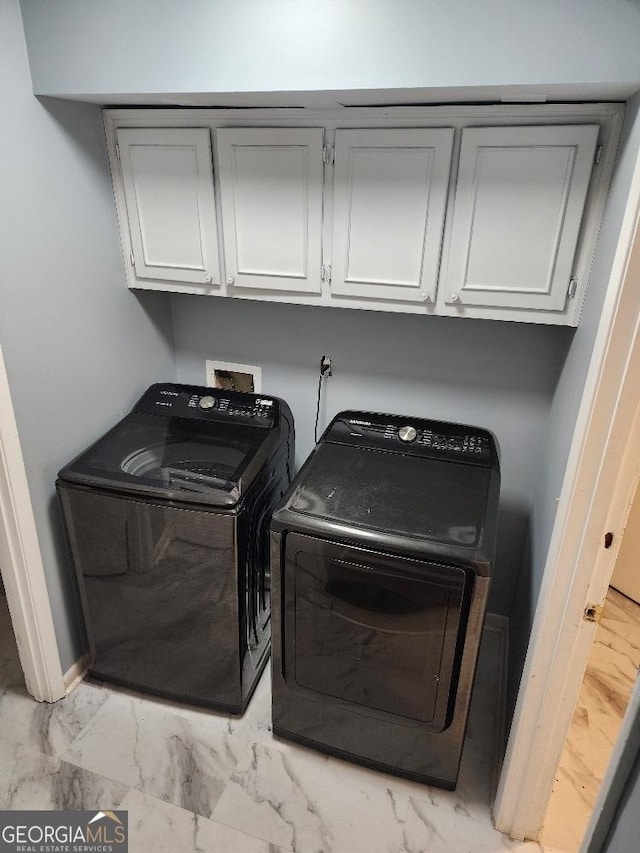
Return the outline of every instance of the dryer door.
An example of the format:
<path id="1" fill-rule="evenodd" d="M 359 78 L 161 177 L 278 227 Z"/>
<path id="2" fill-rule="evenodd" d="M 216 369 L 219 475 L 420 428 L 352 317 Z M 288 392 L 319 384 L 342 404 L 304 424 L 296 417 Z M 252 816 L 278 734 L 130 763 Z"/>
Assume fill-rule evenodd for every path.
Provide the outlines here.
<path id="1" fill-rule="evenodd" d="M 463 568 L 413 560 L 352 547 L 289 532 L 285 546 L 284 676 L 288 682 L 347 702 L 420 721 L 439 732 L 446 727 L 457 684 L 458 661 L 463 645 L 467 603 L 472 581 Z"/>

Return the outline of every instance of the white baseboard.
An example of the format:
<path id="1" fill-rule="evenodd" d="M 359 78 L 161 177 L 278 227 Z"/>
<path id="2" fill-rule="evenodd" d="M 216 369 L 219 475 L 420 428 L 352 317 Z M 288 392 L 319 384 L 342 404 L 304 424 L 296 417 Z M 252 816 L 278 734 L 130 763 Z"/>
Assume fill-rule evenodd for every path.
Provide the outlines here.
<path id="1" fill-rule="evenodd" d="M 89 659 L 88 655 L 83 655 L 74 662 L 64 674 L 63 678 L 65 689 L 67 695 L 72 692 L 75 688 L 85 677 L 89 664 Z"/>

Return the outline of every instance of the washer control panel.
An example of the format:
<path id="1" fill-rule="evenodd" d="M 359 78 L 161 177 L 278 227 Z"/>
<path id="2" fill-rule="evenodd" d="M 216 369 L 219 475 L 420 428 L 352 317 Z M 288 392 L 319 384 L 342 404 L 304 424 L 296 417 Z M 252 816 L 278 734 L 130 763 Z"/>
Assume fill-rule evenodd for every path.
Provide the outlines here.
<path id="1" fill-rule="evenodd" d="M 491 433 L 484 429 L 451 423 L 362 412 L 343 412 L 336 416 L 322 437 L 324 441 L 388 450 L 412 455 L 453 460 L 482 465 L 492 465 L 498 458 L 494 439 Z"/>
<path id="2" fill-rule="evenodd" d="M 442 450 L 458 454 L 463 454 L 468 456 L 490 458 L 490 437 L 480 432 L 457 435 L 435 432 L 431 430 L 423 430 L 418 441 L 426 448 L 431 448 L 437 451 Z"/>
<path id="3" fill-rule="evenodd" d="M 272 398 L 257 397 L 256 395 L 250 395 L 251 399 L 243 399 L 249 396 L 249 395 L 236 392 L 232 398 L 226 390 L 220 397 L 217 402 L 217 406 L 219 413 L 234 417 L 239 417 L 253 419 L 270 419 L 273 414 L 275 402 Z M 200 407 L 202 407 L 202 397 L 199 402 Z"/>
<path id="4" fill-rule="evenodd" d="M 261 395 L 211 388 L 166 384 L 159 384 L 151 387 L 143 396 L 137 405 L 135 411 L 147 414 L 156 414 L 171 417 L 193 418 L 199 420 L 220 420 L 260 427 L 271 427 L 276 424 L 279 410 L 278 399 Z"/>

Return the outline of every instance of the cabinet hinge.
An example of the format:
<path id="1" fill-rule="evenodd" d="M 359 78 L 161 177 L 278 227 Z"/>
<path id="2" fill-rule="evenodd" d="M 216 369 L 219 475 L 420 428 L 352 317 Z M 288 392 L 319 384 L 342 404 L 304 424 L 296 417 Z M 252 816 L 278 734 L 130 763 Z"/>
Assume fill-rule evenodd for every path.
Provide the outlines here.
<path id="1" fill-rule="evenodd" d="M 120 148 L 119 143 L 116 143 L 115 146 L 116 155 L 118 160 L 122 159 L 121 158 L 120 152 Z"/>
<path id="2" fill-rule="evenodd" d="M 325 165 L 332 165 L 334 162 L 335 151 L 333 146 L 326 143 L 323 144 L 322 160 Z"/>
<path id="3" fill-rule="evenodd" d="M 331 283 L 332 267 L 328 264 L 323 264 L 321 268 L 321 278 L 322 282 Z"/>
<path id="4" fill-rule="evenodd" d="M 569 298 L 573 299 L 575 297 L 577 290 L 578 280 L 576 276 L 570 280 L 568 287 L 567 293 Z"/>
<path id="5" fill-rule="evenodd" d="M 604 147 L 602 144 L 601 144 L 596 147 L 595 153 L 595 157 L 594 161 L 595 165 L 599 165 L 601 161 Z"/>
<path id="6" fill-rule="evenodd" d="M 135 267 L 135 258 L 133 253 L 130 253 L 130 262 L 132 267 Z"/>
<path id="7" fill-rule="evenodd" d="M 585 621 L 593 622 L 599 624 L 602 618 L 603 606 L 602 604 L 588 604 L 584 610 L 583 617 Z"/>

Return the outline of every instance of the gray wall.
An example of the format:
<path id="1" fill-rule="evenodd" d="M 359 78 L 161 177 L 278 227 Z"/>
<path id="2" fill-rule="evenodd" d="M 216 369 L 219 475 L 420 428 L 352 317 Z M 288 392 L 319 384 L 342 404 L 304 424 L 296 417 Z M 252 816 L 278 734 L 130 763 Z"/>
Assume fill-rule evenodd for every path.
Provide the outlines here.
<path id="1" fill-rule="evenodd" d="M 636 759 L 619 802 L 617 811 L 610 830 L 610 834 L 602 849 L 606 853 L 629 853 L 638 849 L 638 840 L 640 836 L 640 753 Z"/>
<path id="2" fill-rule="evenodd" d="M 505 614 L 509 613 L 521 559 L 521 550 L 549 407 L 564 353 L 572 332 L 568 329 L 476 320 L 472 321 L 333 308 L 324 308 L 174 295 L 173 304 L 177 370 L 179 381 L 203 383 L 206 357 L 262 366 L 264 392 L 284 397 L 292 407 L 296 424 L 298 465 L 312 449 L 319 361 L 324 353 L 332 355 L 334 375 L 325 382 L 320 424 L 325 424 L 339 409 L 354 408 L 425 416 L 488 427 L 498 436 L 502 454 L 502 509 L 498 568 L 491 594 L 490 610 Z"/>
<path id="3" fill-rule="evenodd" d="M 0 137 L 0 343 L 4 353 L 26 466 L 63 668 L 75 661 L 79 647 L 66 561 L 60 547 L 60 529 L 53 485 L 57 470 L 126 411 L 136 397 L 152 380 L 174 378 L 169 297 L 159 293 L 136 298 L 125 287 L 100 111 L 97 107 L 59 102 L 39 103 L 32 94 L 18 0 L 1 0 L 0 5 L 0 100 L 3 112 L 3 131 Z"/>
<path id="4" fill-rule="evenodd" d="M 640 5 L 632 0 L 538 0 L 534 2 L 455 0 L 210 0 L 108 0 L 23 0 L 22 7 L 36 93 L 86 96 L 97 93 L 121 94 L 222 92 L 484 86 L 532 84 L 618 84 L 640 79 L 637 42 L 640 35 Z"/>
<path id="5" fill-rule="evenodd" d="M 552 401 L 544 444 L 545 448 L 532 511 L 530 535 L 525 553 L 520 586 L 516 597 L 511 625 L 510 648 L 511 655 L 510 706 L 514 705 L 516 692 L 524 661 L 536 603 L 539 592 L 564 474 L 604 300 L 628 195 L 633 170 L 640 147 L 640 93 L 628 104 L 618 156 L 581 320 L 566 358 Z"/>

